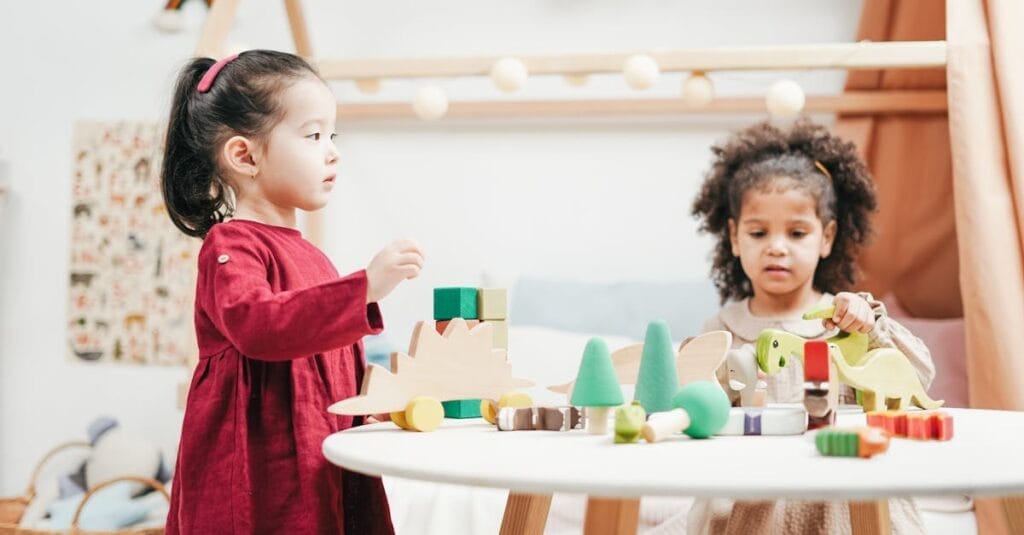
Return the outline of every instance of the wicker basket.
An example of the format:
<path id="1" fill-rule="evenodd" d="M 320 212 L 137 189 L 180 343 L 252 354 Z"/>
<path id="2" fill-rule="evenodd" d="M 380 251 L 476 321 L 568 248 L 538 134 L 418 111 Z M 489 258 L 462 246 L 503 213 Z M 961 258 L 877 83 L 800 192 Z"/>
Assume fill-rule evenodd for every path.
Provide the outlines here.
<path id="1" fill-rule="evenodd" d="M 11 520 L 7 517 L 0 519 L 0 535 L 164 535 L 164 527 L 132 528 L 127 528 L 116 530 L 82 530 L 79 526 L 80 516 L 85 506 L 95 493 L 108 486 L 121 481 L 134 481 L 155 489 L 161 493 L 166 499 L 170 499 L 169 494 L 163 484 L 153 479 L 129 476 L 112 479 L 91 487 L 86 493 L 76 510 L 69 530 L 56 530 L 21 528 L 18 524 L 26 506 L 35 495 L 35 482 L 41 468 L 52 456 L 61 451 L 73 447 L 90 447 L 89 443 L 79 442 L 64 444 L 53 449 L 40 461 L 35 470 L 27 493 L 23 496 L 8 498 L 0 500 L 0 512 L 8 513 L 12 515 L 17 514 L 17 520 Z"/>
<path id="2" fill-rule="evenodd" d="M 24 495 L 13 497 L 0 498 L 0 534 L 6 535 L 6 529 L 11 525 L 16 526 L 20 521 L 27 506 L 35 496 L 37 480 L 46 464 L 58 454 L 69 449 L 80 448 L 88 449 L 92 447 L 88 442 L 76 441 L 58 445 L 45 454 L 37 464 L 31 476 L 29 485 Z"/>

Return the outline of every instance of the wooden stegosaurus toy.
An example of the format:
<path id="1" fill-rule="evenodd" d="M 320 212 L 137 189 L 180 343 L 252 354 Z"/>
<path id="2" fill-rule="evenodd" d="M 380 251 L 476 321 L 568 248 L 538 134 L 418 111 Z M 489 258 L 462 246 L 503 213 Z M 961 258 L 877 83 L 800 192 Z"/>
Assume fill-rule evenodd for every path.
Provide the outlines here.
<path id="1" fill-rule="evenodd" d="M 511 365 L 507 359 L 507 349 L 494 349 L 492 326 L 488 323 L 481 323 L 470 329 L 464 319 L 454 318 L 447 326 L 442 336 L 427 322 L 419 322 L 414 329 L 408 354 L 393 353 L 390 371 L 372 364 L 366 371 L 360 391 L 360 395 L 337 402 L 328 408 L 329 412 L 346 415 L 358 415 L 390 413 L 398 426 L 424 431 L 435 429 L 443 417 L 442 401 L 476 398 L 497 399 L 507 392 L 534 385 L 531 381 L 512 377 Z"/>

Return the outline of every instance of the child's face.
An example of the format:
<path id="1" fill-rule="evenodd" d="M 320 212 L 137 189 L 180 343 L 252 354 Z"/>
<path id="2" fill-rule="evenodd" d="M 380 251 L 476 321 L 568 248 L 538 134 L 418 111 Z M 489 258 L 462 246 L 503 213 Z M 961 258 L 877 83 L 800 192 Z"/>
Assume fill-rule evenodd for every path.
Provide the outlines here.
<path id="1" fill-rule="evenodd" d="M 261 147 L 262 155 L 257 156 L 259 171 L 257 182 L 262 193 L 271 202 L 277 206 L 302 209 L 308 211 L 319 209 L 326 205 L 337 173 L 338 152 L 333 140 L 336 124 L 337 100 L 323 82 L 312 77 L 305 77 L 293 83 L 281 94 L 281 105 L 285 113 L 284 117 L 269 133 L 266 144 Z"/>
<path id="2" fill-rule="evenodd" d="M 813 292 L 813 276 L 819 259 L 830 255 L 836 227 L 835 220 L 823 225 L 817 214 L 815 198 L 806 192 L 791 188 L 781 188 L 769 191 L 751 190 L 744 195 L 738 221 L 730 219 L 729 226 L 733 254 L 739 256 L 744 272 L 751 281 L 755 295 L 788 295 L 801 291 Z"/>

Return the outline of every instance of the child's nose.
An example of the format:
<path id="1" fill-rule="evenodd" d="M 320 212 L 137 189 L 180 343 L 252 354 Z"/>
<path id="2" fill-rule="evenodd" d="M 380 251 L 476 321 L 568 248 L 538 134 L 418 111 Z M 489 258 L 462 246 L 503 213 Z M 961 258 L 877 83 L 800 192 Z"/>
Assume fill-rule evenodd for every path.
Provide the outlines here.
<path id="1" fill-rule="evenodd" d="M 774 237 L 769 241 L 769 246 L 768 251 L 772 254 L 784 254 L 786 251 L 786 242 L 784 237 L 780 236 Z"/>

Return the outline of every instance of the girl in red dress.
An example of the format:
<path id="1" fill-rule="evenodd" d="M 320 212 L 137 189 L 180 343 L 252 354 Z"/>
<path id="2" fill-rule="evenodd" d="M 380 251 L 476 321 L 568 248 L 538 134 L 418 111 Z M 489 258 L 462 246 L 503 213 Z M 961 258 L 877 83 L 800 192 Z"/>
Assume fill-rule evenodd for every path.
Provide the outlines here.
<path id="1" fill-rule="evenodd" d="M 362 423 L 360 418 L 330 415 L 325 409 L 334 402 L 357 394 L 365 367 L 361 338 L 384 328 L 377 303 L 403 280 L 418 276 L 424 258 L 412 241 L 396 241 L 379 252 L 364 270 L 341 277 L 327 257 L 296 230 L 296 211 L 324 208 L 335 182 L 338 155 L 335 145 L 336 100 L 325 83 L 305 60 L 287 53 L 253 50 L 217 61 L 195 58 L 180 72 L 168 127 L 161 179 L 165 205 L 174 224 L 186 234 L 204 239 L 198 260 L 195 320 L 200 359 L 189 388 L 166 533 L 370 534 L 394 532 L 381 480 L 340 470 L 327 462 L 321 451 L 322 441 L 330 434 Z"/>

